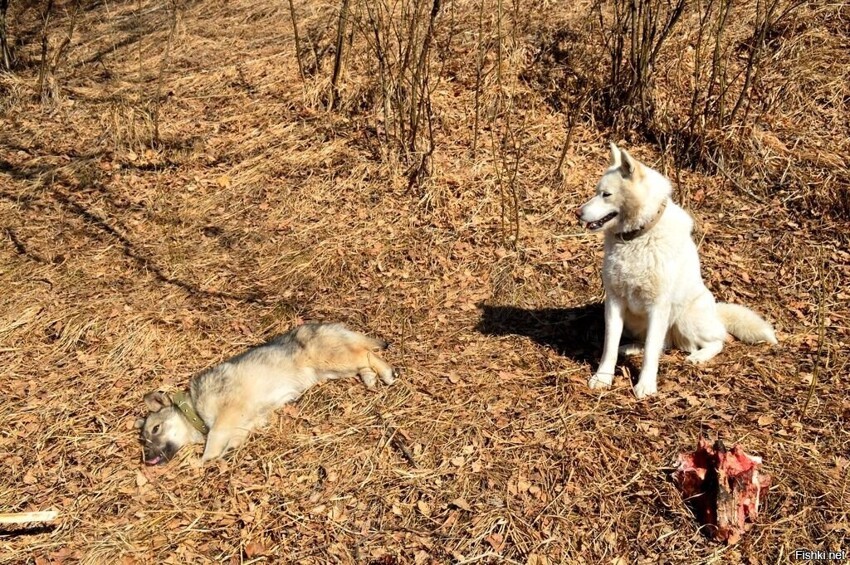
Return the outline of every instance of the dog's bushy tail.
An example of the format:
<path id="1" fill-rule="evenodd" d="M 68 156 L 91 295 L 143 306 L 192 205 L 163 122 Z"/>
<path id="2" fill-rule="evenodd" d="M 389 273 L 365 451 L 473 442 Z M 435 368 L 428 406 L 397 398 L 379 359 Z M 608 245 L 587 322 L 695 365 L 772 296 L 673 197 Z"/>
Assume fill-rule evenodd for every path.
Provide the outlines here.
<path id="1" fill-rule="evenodd" d="M 295 329 L 295 337 L 302 347 L 307 347 L 310 342 L 317 339 L 326 346 L 332 346 L 345 345 L 359 347 L 374 352 L 382 351 L 389 347 L 389 343 L 379 338 L 374 338 L 348 328 L 344 323 L 306 323 Z"/>
<path id="2" fill-rule="evenodd" d="M 365 336 L 370 346 L 371 350 L 376 352 L 385 350 L 389 347 L 389 343 L 382 339 Z"/>
<path id="3" fill-rule="evenodd" d="M 346 329 L 347 330 L 349 338 L 360 346 L 373 352 L 377 352 L 385 350 L 389 347 L 389 343 L 382 339 L 369 336 L 362 333 Z"/>
<path id="4" fill-rule="evenodd" d="M 752 344 L 763 342 L 767 342 L 771 344 L 778 344 L 772 325 L 766 321 L 753 311 L 743 306 L 726 303 L 717 303 L 717 312 L 727 331 L 741 341 Z"/>

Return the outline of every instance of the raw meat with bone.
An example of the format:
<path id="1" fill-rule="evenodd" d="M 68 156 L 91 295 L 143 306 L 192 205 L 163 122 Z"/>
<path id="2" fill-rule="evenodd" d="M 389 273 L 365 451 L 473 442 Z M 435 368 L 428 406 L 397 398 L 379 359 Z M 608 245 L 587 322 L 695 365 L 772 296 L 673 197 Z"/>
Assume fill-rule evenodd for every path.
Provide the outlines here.
<path id="1" fill-rule="evenodd" d="M 682 453 L 679 457 L 679 466 L 674 475 L 674 479 L 698 520 L 705 526 L 708 534 L 721 541 L 726 541 L 730 544 L 736 543 L 744 532 L 752 526 L 771 481 L 770 476 L 759 471 L 762 458 L 746 454 L 738 444 L 728 451 L 719 439 L 712 447 L 706 438 L 701 437 L 694 453 Z"/>

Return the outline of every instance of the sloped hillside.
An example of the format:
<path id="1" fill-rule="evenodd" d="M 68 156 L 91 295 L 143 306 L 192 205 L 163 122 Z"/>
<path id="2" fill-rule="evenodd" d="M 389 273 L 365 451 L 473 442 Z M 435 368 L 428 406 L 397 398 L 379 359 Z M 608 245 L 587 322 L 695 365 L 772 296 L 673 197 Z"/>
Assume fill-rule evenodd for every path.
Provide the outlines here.
<path id="1" fill-rule="evenodd" d="M 54 2 L 45 25 L 46 5 L 12 1 L 7 20 L 13 63 L 0 82 L 0 512 L 56 509 L 62 514 L 54 525 L 0 526 L 0 563 L 621 563 L 784 562 L 796 548 L 847 550 L 848 533 L 848 274 L 848 14 L 839 3 L 803 3 L 765 34 L 747 115 L 699 128 L 687 119 L 694 74 L 695 11 L 683 13 L 657 61 L 651 122 L 630 128 L 604 108 L 606 53 L 590 3 L 496 2 L 399 3 L 371 2 Z M 718 299 L 747 304 L 776 324 L 777 347 L 730 344 L 707 368 L 688 365 L 679 351 L 663 355 L 657 397 L 638 403 L 624 375 L 604 394 L 585 386 L 601 352 L 601 239 L 578 226 L 574 211 L 592 192 L 612 138 L 674 179 L 677 200 L 695 216 L 705 279 Z M 145 468 L 134 420 L 144 414 L 142 396 L 151 389 L 178 390 L 198 371 L 308 319 L 340 321 L 393 343 L 387 357 L 402 373 L 395 385 L 369 392 L 356 380 L 324 383 L 284 410 L 230 459 L 200 469 L 192 464 L 201 449 L 187 449 L 165 467 Z M 700 434 L 740 443 L 763 458 L 774 482 L 756 527 L 729 549 L 703 537 L 668 476 L 678 453 L 694 446 Z M 755 13 L 734 12 L 722 60 L 740 90 Z M 714 109 L 714 90 L 698 100 Z M 636 375 L 639 357 L 622 370 Z"/>

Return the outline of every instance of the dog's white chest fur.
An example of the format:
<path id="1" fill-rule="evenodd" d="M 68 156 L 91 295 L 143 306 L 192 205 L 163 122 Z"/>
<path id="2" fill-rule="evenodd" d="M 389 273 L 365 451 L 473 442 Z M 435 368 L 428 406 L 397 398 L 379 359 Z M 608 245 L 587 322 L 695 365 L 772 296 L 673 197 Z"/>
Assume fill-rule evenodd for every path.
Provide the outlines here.
<path id="1" fill-rule="evenodd" d="M 602 276 L 606 292 L 613 294 L 623 300 L 629 311 L 635 314 L 644 314 L 663 296 L 665 300 L 688 299 L 684 294 L 700 290 L 702 286 L 696 249 L 691 237 L 692 221 L 685 211 L 673 203 L 669 203 L 655 230 L 630 241 L 625 241 L 618 235 L 610 232 L 606 234 Z M 683 281 L 684 278 L 688 284 L 674 285 L 674 281 Z"/>

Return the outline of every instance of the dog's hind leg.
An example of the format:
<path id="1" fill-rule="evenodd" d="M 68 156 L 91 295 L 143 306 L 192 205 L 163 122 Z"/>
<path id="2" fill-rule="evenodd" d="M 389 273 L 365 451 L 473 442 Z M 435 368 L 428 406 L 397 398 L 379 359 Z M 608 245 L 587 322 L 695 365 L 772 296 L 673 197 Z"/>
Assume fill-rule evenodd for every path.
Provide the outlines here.
<path id="1" fill-rule="evenodd" d="M 676 339 L 680 346 L 691 354 L 686 359 L 695 364 L 705 363 L 721 352 L 724 346 L 724 341 L 727 335 L 726 329 L 717 312 L 712 295 L 707 290 L 680 318 L 674 328 Z"/>
<path id="2" fill-rule="evenodd" d="M 701 364 L 707 362 L 721 352 L 724 346 L 723 341 L 713 341 L 705 344 L 700 348 L 688 355 L 686 359 L 695 364 Z"/>
<path id="3" fill-rule="evenodd" d="M 357 371 L 367 388 L 373 389 L 376 384 L 376 376 L 380 378 L 383 383 L 390 386 L 395 380 L 395 372 L 393 368 L 375 353 L 370 352 L 366 352 L 365 357 L 365 367 L 362 367 Z"/>
<path id="4" fill-rule="evenodd" d="M 374 353 L 369 353 L 368 357 L 371 368 L 377 373 L 383 383 L 390 386 L 395 381 L 396 373 L 394 369 L 380 357 Z"/>
<path id="5" fill-rule="evenodd" d="M 371 390 L 375 388 L 377 383 L 376 372 L 369 367 L 359 369 L 358 373 L 362 381 L 367 388 Z"/>

